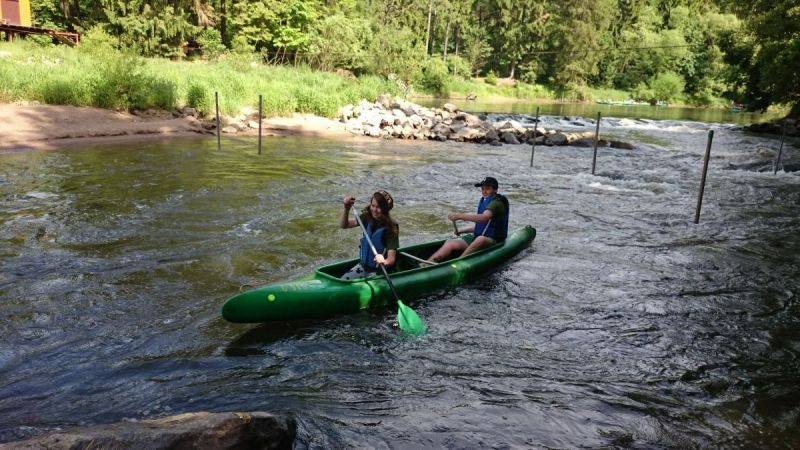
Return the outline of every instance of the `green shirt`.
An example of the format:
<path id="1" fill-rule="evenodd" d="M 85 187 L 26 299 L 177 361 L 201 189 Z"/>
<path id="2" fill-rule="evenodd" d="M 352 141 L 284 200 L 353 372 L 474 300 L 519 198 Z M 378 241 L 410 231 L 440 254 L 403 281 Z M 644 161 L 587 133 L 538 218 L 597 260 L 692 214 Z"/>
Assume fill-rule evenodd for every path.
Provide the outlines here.
<path id="1" fill-rule="evenodd" d="M 506 208 L 504 203 L 499 197 L 495 197 L 489 204 L 486 209 L 491 211 L 493 216 L 493 220 L 504 217 L 506 213 Z"/>

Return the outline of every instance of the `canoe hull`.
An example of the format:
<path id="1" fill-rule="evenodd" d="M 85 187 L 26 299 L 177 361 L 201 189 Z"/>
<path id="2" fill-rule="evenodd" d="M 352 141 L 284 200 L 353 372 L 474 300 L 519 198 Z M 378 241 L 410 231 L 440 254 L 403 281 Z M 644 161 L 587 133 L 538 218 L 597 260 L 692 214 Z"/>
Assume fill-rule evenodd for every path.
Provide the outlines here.
<path id="1" fill-rule="evenodd" d="M 388 284 L 382 276 L 350 281 L 340 280 L 336 275 L 342 270 L 355 264 L 355 259 L 320 268 L 313 274 L 293 281 L 262 286 L 229 298 L 222 307 L 222 316 L 230 322 L 249 323 L 326 317 L 336 314 L 349 313 L 394 302 L 394 297 Z M 423 268 L 413 268 L 390 274 L 396 290 L 403 300 L 420 297 L 474 280 L 498 267 L 529 246 L 537 231 L 529 225 L 512 232 L 505 242 L 477 252 L 464 258 L 459 258 L 436 265 Z M 400 252 L 423 256 L 439 247 L 443 240 L 402 248 Z"/>

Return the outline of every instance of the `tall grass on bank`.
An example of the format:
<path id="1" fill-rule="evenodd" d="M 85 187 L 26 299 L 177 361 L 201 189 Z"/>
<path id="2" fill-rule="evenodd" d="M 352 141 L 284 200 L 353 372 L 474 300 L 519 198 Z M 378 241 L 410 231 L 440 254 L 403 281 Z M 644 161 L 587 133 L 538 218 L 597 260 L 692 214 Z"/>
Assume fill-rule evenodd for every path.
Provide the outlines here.
<path id="1" fill-rule="evenodd" d="M 340 106 L 366 98 L 373 99 L 383 93 L 400 94 L 396 84 L 378 77 L 345 78 L 331 73 L 315 71 L 302 67 L 267 66 L 254 62 L 247 56 L 228 55 L 226 59 L 213 62 L 179 62 L 162 59 L 145 59 L 108 49 L 84 50 L 65 47 L 41 47 L 29 42 L 19 41 L 12 43 L 0 43 L 0 102 L 37 101 L 44 103 L 107 108 L 138 109 L 158 108 L 168 110 L 189 105 L 207 116 L 214 112 L 214 91 L 219 92 L 221 113 L 235 116 L 245 107 L 257 107 L 259 94 L 263 95 L 263 110 L 266 115 L 285 115 L 295 111 L 333 117 Z"/>
<path id="2" fill-rule="evenodd" d="M 491 97 L 491 96 L 533 100 L 538 99 L 556 99 L 556 94 L 553 90 L 541 85 L 536 85 L 519 82 L 513 85 L 501 85 L 489 84 L 477 79 L 452 78 L 447 84 L 447 88 L 451 96 L 465 96 L 468 94 L 473 94 L 479 97 Z"/>

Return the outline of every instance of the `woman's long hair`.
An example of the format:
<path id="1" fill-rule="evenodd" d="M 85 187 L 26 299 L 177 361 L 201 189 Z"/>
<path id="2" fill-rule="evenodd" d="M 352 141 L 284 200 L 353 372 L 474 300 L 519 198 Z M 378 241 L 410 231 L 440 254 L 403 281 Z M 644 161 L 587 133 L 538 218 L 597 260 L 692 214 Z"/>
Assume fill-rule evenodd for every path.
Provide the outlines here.
<path id="1" fill-rule="evenodd" d="M 375 228 L 386 226 L 385 236 L 386 240 L 397 235 L 399 231 L 399 225 L 390 217 L 390 211 L 394 205 L 392 196 L 386 190 L 380 190 L 382 191 L 375 192 L 372 197 L 378 204 L 383 214 L 381 219 L 375 220 L 370 212 L 370 205 L 368 204 L 361 212 L 362 221 L 369 221 L 373 226 Z"/>

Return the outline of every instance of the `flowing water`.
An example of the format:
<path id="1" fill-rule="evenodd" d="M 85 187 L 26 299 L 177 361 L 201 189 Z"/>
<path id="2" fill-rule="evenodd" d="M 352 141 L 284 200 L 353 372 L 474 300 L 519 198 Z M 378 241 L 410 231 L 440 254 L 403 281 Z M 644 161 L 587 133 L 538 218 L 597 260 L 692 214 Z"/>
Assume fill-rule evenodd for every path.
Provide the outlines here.
<path id="1" fill-rule="evenodd" d="M 298 419 L 297 448 L 797 448 L 800 444 L 800 304 L 800 218 L 800 175 L 734 169 L 746 163 L 768 162 L 780 142 L 744 134 L 731 125 L 603 118 L 602 132 L 636 144 L 636 150 L 599 149 L 596 176 L 590 175 L 592 148 L 538 147 L 530 168 L 530 147 L 394 141 L 343 142 L 301 138 L 269 138 L 260 157 L 252 142 L 229 141 L 217 152 L 213 138 L 0 155 L 0 443 L 63 428 L 151 418 L 193 411 L 268 411 L 291 414 Z M 222 302 L 252 280 L 276 282 L 305 274 L 320 265 L 357 254 L 358 229 L 337 229 L 343 195 L 354 194 L 362 206 L 373 190 L 386 188 L 394 195 L 403 245 L 445 237 L 451 232 L 446 213 L 473 209 L 480 192 L 471 185 L 487 175 L 496 176 L 511 202 L 511 229 L 529 223 L 539 230 L 533 245 L 499 271 L 456 289 L 409 302 L 431 328 L 424 338 L 405 338 L 392 328 L 393 311 L 382 309 L 321 320 L 253 325 L 227 323 L 219 316 Z M 693 223 L 708 128 L 715 135 L 700 223 Z M 546 116 L 542 128 L 594 130 L 592 125 Z"/>

